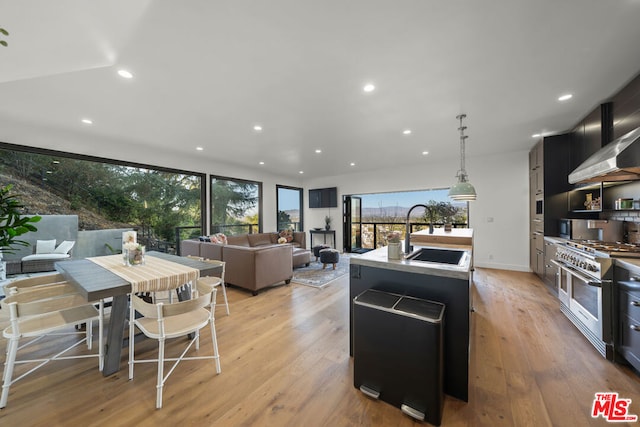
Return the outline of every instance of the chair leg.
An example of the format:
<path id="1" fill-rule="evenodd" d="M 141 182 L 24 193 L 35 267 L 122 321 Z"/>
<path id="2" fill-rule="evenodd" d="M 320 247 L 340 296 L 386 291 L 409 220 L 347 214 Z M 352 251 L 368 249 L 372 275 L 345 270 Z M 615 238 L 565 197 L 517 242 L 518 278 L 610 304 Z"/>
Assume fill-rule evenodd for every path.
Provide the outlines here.
<path id="1" fill-rule="evenodd" d="M 221 284 L 223 292 L 224 300 L 225 302 L 226 312 L 229 317 L 230 314 L 229 307 L 226 290 L 226 287 L 223 280 L 223 282 Z"/>
<path id="2" fill-rule="evenodd" d="M 99 317 L 98 324 L 99 322 L 98 346 L 99 370 L 102 371 L 104 364 L 104 343 L 103 339 L 104 317 L 104 300 L 101 299 L 99 303 Z"/>
<path id="3" fill-rule="evenodd" d="M 210 326 L 212 338 L 212 342 L 214 353 L 214 358 L 216 366 L 216 373 L 219 374 L 221 373 L 220 356 L 219 358 L 218 347 L 217 338 L 215 330 L 215 323 L 212 318 L 210 321 Z"/>
<path id="4" fill-rule="evenodd" d="M 163 371 L 164 365 L 164 338 L 160 338 L 159 341 L 158 362 L 157 385 L 157 393 L 156 408 L 158 409 L 162 408 L 162 397 L 164 381 L 163 377 L 164 373 Z"/>
<path id="5" fill-rule="evenodd" d="M 134 376 L 134 352 L 135 330 L 134 322 L 135 316 L 135 310 L 133 309 L 133 305 L 130 301 L 129 330 L 129 358 L 128 362 L 129 368 L 129 380 L 132 380 Z"/>
<path id="6" fill-rule="evenodd" d="M 5 366 L 3 378 L 2 393 L 0 400 L 0 408 L 6 407 L 14 369 L 17 350 L 19 341 L 16 339 L 9 339 L 8 342 L 7 357 L 5 362 Z"/>
<path id="7" fill-rule="evenodd" d="M 92 336 L 92 332 L 93 324 L 92 320 L 89 320 L 85 325 L 85 334 L 87 347 L 90 351 L 92 348 L 93 343 Z"/>

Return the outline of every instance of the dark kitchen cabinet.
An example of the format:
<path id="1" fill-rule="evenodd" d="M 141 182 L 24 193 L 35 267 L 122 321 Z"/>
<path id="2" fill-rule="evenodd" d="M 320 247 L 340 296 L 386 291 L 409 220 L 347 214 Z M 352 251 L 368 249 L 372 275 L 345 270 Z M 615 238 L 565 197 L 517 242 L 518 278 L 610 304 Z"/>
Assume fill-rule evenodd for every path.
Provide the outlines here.
<path id="1" fill-rule="evenodd" d="M 558 220 L 568 215 L 568 191 L 571 187 L 567 178 L 571 170 L 570 158 L 571 142 L 571 134 L 545 137 L 536 144 L 529 153 L 530 193 L 530 268 L 543 279 L 545 272 L 544 247 L 544 236 L 558 236 Z"/>
<path id="2" fill-rule="evenodd" d="M 616 361 L 625 361 L 632 365 L 635 369 L 640 370 L 640 275 L 638 271 L 628 269 L 621 267 L 618 262 L 615 272 L 616 288 L 615 303 L 617 310 L 614 310 L 614 339 L 616 354 Z"/>
<path id="3" fill-rule="evenodd" d="M 612 98 L 612 140 L 617 138 L 640 126 L 640 74 L 626 86 L 617 94 Z"/>
<path id="4" fill-rule="evenodd" d="M 555 295 L 557 295 L 556 276 L 558 268 L 550 262 L 555 258 L 556 254 L 557 247 L 555 242 L 550 239 L 544 238 L 544 260 L 543 281 L 549 290 Z"/>
<path id="5" fill-rule="evenodd" d="M 571 133 L 571 148 L 570 152 L 571 164 L 571 172 L 575 169 L 589 157 L 596 152 L 602 147 L 612 140 L 612 118 L 611 113 L 612 107 L 611 103 L 604 103 L 595 109 L 578 124 L 574 128 Z"/>

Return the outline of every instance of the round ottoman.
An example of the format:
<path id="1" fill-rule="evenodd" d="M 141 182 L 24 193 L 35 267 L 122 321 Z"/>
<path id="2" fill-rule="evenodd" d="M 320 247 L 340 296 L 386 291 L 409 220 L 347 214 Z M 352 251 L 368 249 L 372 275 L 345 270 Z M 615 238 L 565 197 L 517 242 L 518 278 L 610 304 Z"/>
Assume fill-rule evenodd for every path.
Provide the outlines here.
<path id="1" fill-rule="evenodd" d="M 320 258 L 320 262 L 323 263 L 323 268 L 324 270 L 327 264 L 332 264 L 335 271 L 336 264 L 339 260 L 339 251 L 335 249 L 328 249 L 323 249 L 319 251 Z"/>
<path id="2" fill-rule="evenodd" d="M 320 255 L 321 254 L 319 254 L 321 250 L 330 248 L 330 246 L 328 245 L 323 244 L 312 247 L 312 250 L 315 257 L 315 261 L 317 262 Z"/>

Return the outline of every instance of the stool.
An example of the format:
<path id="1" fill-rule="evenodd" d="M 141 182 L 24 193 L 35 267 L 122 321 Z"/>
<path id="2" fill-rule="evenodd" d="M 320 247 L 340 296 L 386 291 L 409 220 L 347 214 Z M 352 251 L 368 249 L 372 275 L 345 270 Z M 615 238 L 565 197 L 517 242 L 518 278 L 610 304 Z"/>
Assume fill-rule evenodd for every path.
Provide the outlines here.
<path id="1" fill-rule="evenodd" d="M 330 246 L 325 244 L 321 244 L 321 245 L 314 246 L 312 249 L 315 257 L 315 261 L 317 262 L 320 255 L 321 254 L 319 254 L 321 250 L 331 248 Z"/>
<path id="2" fill-rule="evenodd" d="M 323 249 L 319 251 L 320 260 L 323 264 L 323 268 L 324 270 L 327 264 L 333 264 L 334 271 L 339 260 L 339 251 L 335 249 L 328 249 Z"/>

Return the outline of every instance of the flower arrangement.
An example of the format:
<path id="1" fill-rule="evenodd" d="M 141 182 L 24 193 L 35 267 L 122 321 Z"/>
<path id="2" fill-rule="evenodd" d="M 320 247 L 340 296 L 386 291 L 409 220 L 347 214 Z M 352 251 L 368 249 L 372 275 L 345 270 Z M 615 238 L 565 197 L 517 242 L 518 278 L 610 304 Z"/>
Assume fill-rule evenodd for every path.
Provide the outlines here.
<path id="1" fill-rule="evenodd" d="M 400 243 L 400 239 L 401 235 L 399 231 L 392 231 L 387 234 L 387 242 L 390 243 Z"/>
<path id="2" fill-rule="evenodd" d="M 123 244 L 123 255 L 127 265 L 144 265 L 145 247 L 135 242 L 127 242 Z"/>
<path id="3" fill-rule="evenodd" d="M 325 229 L 328 230 L 329 230 L 331 226 L 332 218 L 332 217 L 328 215 L 326 216 L 325 217 Z"/>

